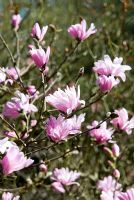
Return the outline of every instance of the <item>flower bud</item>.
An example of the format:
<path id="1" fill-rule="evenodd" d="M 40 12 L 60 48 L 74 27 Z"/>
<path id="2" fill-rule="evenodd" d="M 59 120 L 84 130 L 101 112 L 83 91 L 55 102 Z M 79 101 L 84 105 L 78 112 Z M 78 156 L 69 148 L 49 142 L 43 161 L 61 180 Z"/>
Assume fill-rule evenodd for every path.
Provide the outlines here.
<path id="1" fill-rule="evenodd" d="M 115 165 L 112 161 L 108 160 L 107 162 L 109 166 L 113 169 L 115 169 Z"/>
<path id="2" fill-rule="evenodd" d="M 31 120 L 30 124 L 31 126 L 32 127 L 36 126 L 37 122 L 37 120 Z"/>
<path id="3" fill-rule="evenodd" d="M 14 14 L 12 17 L 11 22 L 12 25 L 17 31 L 18 29 L 22 19 L 20 15 L 21 14 Z"/>
<path id="4" fill-rule="evenodd" d="M 113 144 L 112 149 L 113 154 L 115 157 L 119 157 L 120 151 L 120 149 L 118 145 L 117 144 Z"/>
<path id="5" fill-rule="evenodd" d="M 34 85 L 31 85 L 27 87 L 27 91 L 30 95 L 34 95 L 36 93 L 36 89 Z"/>
<path id="6" fill-rule="evenodd" d="M 105 153 L 111 157 L 113 156 L 113 154 L 111 150 L 107 147 L 104 147 L 103 149 Z"/>
<path id="7" fill-rule="evenodd" d="M 120 173 L 118 169 L 115 169 L 113 172 L 113 176 L 118 179 L 120 178 Z"/>
<path id="8" fill-rule="evenodd" d="M 41 164 L 39 166 L 40 171 L 43 172 L 47 173 L 48 169 L 46 164 L 42 161 L 41 160 Z"/>
<path id="9" fill-rule="evenodd" d="M 49 71 L 49 70 L 48 66 L 45 66 L 45 70 L 43 72 L 44 76 L 47 76 Z"/>
<path id="10" fill-rule="evenodd" d="M 6 130 L 2 133 L 5 135 L 10 138 L 16 138 L 17 136 L 15 132 L 14 131 L 10 131 Z"/>

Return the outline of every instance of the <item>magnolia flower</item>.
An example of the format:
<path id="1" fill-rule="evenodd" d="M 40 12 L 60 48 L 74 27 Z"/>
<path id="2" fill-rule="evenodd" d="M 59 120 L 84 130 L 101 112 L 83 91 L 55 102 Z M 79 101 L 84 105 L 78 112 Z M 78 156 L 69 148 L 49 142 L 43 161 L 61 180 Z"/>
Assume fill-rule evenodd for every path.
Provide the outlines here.
<path id="1" fill-rule="evenodd" d="M 11 22 L 13 27 L 17 30 L 18 29 L 22 19 L 20 15 L 21 14 L 14 14 L 12 17 Z"/>
<path id="2" fill-rule="evenodd" d="M 3 110 L 3 113 L 2 113 L 5 117 L 15 119 L 19 117 L 20 113 L 19 112 L 20 108 L 17 104 L 16 102 L 12 102 L 10 101 L 6 103 Z"/>
<path id="3" fill-rule="evenodd" d="M 62 168 L 60 169 L 56 168 L 53 173 L 51 179 L 52 181 L 53 179 L 54 183 L 52 183 L 52 187 L 58 192 L 64 193 L 65 191 L 64 186 L 67 186 L 75 184 L 79 186 L 79 183 L 75 182 L 75 180 L 79 178 L 81 174 L 75 171 L 69 171 L 69 169 L 67 168 Z"/>
<path id="4" fill-rule="evenodd" d="M 13 147 L 17 147 L 17 146 L 14 142 L 8 141 L 8 137 L 5 138 L 0 140 L 0 150 L 1 154 L 4 154 L 9 148 Z"/>
<path id="5" fill-rule="evenodd" d="M 119 197 L 119 192 L 114 191 L 116 192 L 107 191 L 107 192 L 102 191 L 100 198 L 100 200 L 119 200 L 118 195 Z"/>
<path id="6" fill-rule="evenodd" d="M 23 111 L 25 113 L 37 112 L 38 111 L 36 107 L 31 103 L 29 103 L 29 96 L 24 94 L 19 91 L 16 91 L 15 95 L 16 96 L 11 98 L 11 101 L 8 101 L 5 105 L 3 111 L 3 115 L 6 117 L 15 119 L 15 118 L 19 117 L 20 113 L 21 112 Z"/>
<path id="7" fill-rule="evenodd" d="M 38 23 L 35 23 L 33 27 L 31 32 L 31 36 L 38 39 L 40 41 L 42 41 L 47 31 L 48 27 L 49 26 L 43 26 L 42 30 L 41 31 L 40 27 Z"/>
<path id="8" fill-rule="evenodd" d="M 4 176 L 5 175 L 6 175 L 10 174 L 15 171 L 18 171 L 33 164 L 34 160 L 30 159 L 28 159 L 25 157 L 23 152 L 20 152 L 19 148 L 13 147 L 11 147 L 7 152 L 6 154 L 1 161 L 0 160 L 2 167 Z"/>
<path id="9" fill-rule="evenodd" d="M 101 143 L 105 143 L 112 139 L 113 130 L 111 128 L 107 129 L 107 124 L 108 123 L 104 122 L 98 127 L 96 127 L 100 124 L 99 123 L 98 121 L 93 121 L 91 125 L 87 126 L 88 129 L 92 129 L 94 130 L 89 130 L 89 134 L 94 138 L 95 138 L 95 139 L 97 142 L 103 144 Z"/>
<path id="10" fill-rule="evenodd" d="M 104 92 L 108 92 L 115 86 L 119 83 L 119 80 L 114 78 L 114 76 L 108 76 L 108 77 L 104 75 L 101 75 L 100 77 L 99 75 L 96 82 L 98 86 L 99 86 L 101 91 Z"/>
<path id="11" fill-rule="evenodd" d="M 0 68 L 0 83 L 1 83 L 5 82 L 6 78 L 5 68 L 4 70 L 4 68 Z"/>
<path id="12" fill-rule="evenodd" d="M 119 200 L 134 200 L 134 188 L 130 188 L 132 189 L 129 189 L 125 192 L 121 192 L 119 195 Z"/>
<path id="13" fill-rule="evenodd" d="M 2 200 L 19 200 L 20 198 L 20 196 L 13 197 L 13 194 L 9 192 L 5 192 L 3 193 L 2 194 Z"/>
<path id="14" fill-rule="evenodd" d="M 75 134 L 79 132 L 80 132 L 81 126 L 81 125 L 85 120 L 85 112 L 84 114 L 80 114 L 78 117 L 75 115 L 71 118 L 70 118 L 67 120 L 70 128 L 70 134 Z"/>
<path id="15" fill-rule="evenodd" d="M 118 117 L 113 119 L 112 121 L 111 119 L 111 122 L 114 126 L 120 130 L 124 131 L 128 134 L 131 134 L 132 132 L 133 127 L 134 129 L 134 115 L 129 121 L 128 117 L 128 113 L 126 109 L 124 108 L 122 108 L 118 110 L 115 110 L 115 112 L 118 116 Z"/>
<path id="16" fill-rule="evenodd" d="M 80 87 L 78 86 L 77 92 L 74 86 L 70 87 L 69 88 L 68 85 L 64 91 L 60 89 L 59 89 L 52 94 L 48 94 L 50 95 L 46 97 L 46 102 L 48 103 L 59 110 L 65 113 L 70 114 L 71 114 L 73 110 L 75 110 L 82 105 L 85 105 L 85 101 L 81 100 L 80 99 Z"/>
<path id="17" fill-rule="evenodd" d="M 15 69 L 14 67 L 9 67 L 11 68 L 6 68 L 6 70 L 5 71 L 9 78 L 10 79 L 17 80 L 18 78 L 18 74 L 19 76 L 20 72 L 19 68 Z"/>
<path id="18" fill-rule="evenodd" d="M 127 71 L 131 70 L 131 67 L 127 65 L 123 65 L 121 64 L 123 60 L 123 59 L 121 56 L 120 58 L 116 57 L 115 58 L 113 61 L 113 63 L 109 55 L 104 55 L 104 59 L 102 60 L 100 60 L 94 63 L 95 67 L 93 67 L 93 69 L 98 75 L 102 75 L 109 76 L 120 77 L 124 82 L 126 79 L 125 71 Z"/>
<path id="19" fill-rule="evenodd" d="M 68 32 L 71 36 L 79 41 L 83 41 L 89 37 L 91 35 L 97 32 L 97 28 L 96 30 L 95 27 L 93 23 L 91 23 L 90 27 L 87 31 L 86 28 L 86 21 L 83 19 L 80 24 L 71 25 L 68 29 Z"/>
<path id="20" fill-rule="evenodd" d="M 48 119 L 45 129 L 46 129 L 46 133 L 48 137 L 50 137 L 53 141 L 57 142 L 62 140 L 66 140 L 68 135 L 69 135 L 70 131 L 70 128 L 67 120 L 65 120 L 65 118 L 61 116 L 59 116 L 56 120 L 56 118 L 52 116 Z"/>
<path id="21" fill-rule="evenodd" d="M 73 134 L 79 133 L 81 128 L 81 124 L 85 119 L 85 114 L 82 114 L 77 117 L 76 116 L 75 114 L 72 118 L 66 119 L 60 115 L 59 116 L 57 119 L 55 117 L 51 116 L 48 120 L 45 128 L 46 130 L 47 136 L 51 138 L 53 141 L 57 142 L 62 140 L 66 140 L 68 136 L 68 135 Z"/>
<path id="22" fill-rule="evenodd" d="M 33 61 L 34 61 L 35 65 L 37 65 L 37 67 L 42 68 L 44 69 L 49 60 L 50 51 L 50 47 L 48 47 L 45 53 L 45 50 L 41 48 L 37 49 L 34 49 L 34 48 L 29 51 L 30 54 Z"/>
<path id="23" fill-rule="evenodd" d="M 97 184 L 97 188 L 102 191 L 106 192 L 106 193 L 110 191 L 110 192 L 114 192 L 116 189 L 116 191 L 120 191 L 121 189 L 121 184 L 120 184 L 111 176 L 107 176 L 109 177 L 104 177 L 104 179 L 103 180 L 99 180 Z"/>

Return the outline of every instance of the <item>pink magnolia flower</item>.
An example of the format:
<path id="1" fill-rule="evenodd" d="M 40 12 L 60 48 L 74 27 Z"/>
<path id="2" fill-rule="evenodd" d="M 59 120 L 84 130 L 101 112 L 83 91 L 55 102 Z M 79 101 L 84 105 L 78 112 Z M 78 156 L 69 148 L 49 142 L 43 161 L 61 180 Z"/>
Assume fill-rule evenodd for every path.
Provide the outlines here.
<path id="1" fill-rule="evenodd" d="M 18 29 L 22 19 L 23 18 L 19 15 L 21 14 L 14 14 L 12 17 L 11 22 L 13 27 L 17 30 Z"/>
<path id="2" fill-rule="evenodd" d="M 75 86 L 69 87 L 67 86 L 65 90 L 64 91 L 60 89 L 59 89 L 52 94 L 48 94 L 50 95 L 46 97 L 46 102 L 48 103 L 59 110 L 64 112 L 68 114 L 71 114 L 73 110 L 75 110 L 82 105 L 85 105 L 85 101 L 81 100 L 80 99 L 80 89 L 79 85 L 77 90 L 76 92 Z"/>
<path id="3" fill-rule="evenodd" d="M 29 52 L 31 56 L 32 59 L 37 66 L 37 67 L 42 68 L 44 69 L 49 60 L 50 51 L 50 47 L 48 47 L 45 53 L 45 50 L 41 48 L 37 49 L 31 49 Z"/>
<path id="4" fill-rule="evenodd" d="M 87 31 L 86 28 L 86 21 L 83 19 L 80 24 L 71 25 L 68 29 L 68 33 L 74 38 L 80 41 L 84 41 L 86 39 L 91 35 L 97 32 L 97 28 L 96 30 L 95 27 L 93 23 L 91 23 L 90 27 Z"/>
<path id="5" fill-rule="evenodd" d="M 106 191 L 102 191 L 100 198 L 100 200 L 119 200 L 118 195 L 119 197 L 119 192 L 114 191 L 116 192 L 109 191 L 105 192 Z"/>
<path id="6" fill-rule="evenodd" d="M 104 179 L 103 180 L 99 180 L 97 184 L 97 188 L 102 191 L 106 192 L 111 191 L 109 192 L 120 191 L 121 189 L 121 184 L 120 184 L 111 176 L 107 176 L 109 177 L 104 177 Z"/>
<path id="7" fill-rule="evenodd" d="M 68 135 L 69 135 L 70 131 L 70 128 L 67 120 L 65 120 L 65 118 L 61 116 L 59 116 L 56 120 L 56 118 L 52 116 L 48 119 L 45 129 L 46 129 L 46 133 L 48 137 L 50 137 L 53 141 L 57 142 L 62 140 L 66 140 Z"/>
<path id="8" fill-rule="evenodd" d="M 120 58 L 116 57 L 113 61 L 113 67 L 112 74 L 117 77 L 120 77 L 122 80 L 123 81 L 125 82 L 126 78 L 125 71 L 127 71 L 131 70 L 131 67 L 127 65 L 123 65 L 121 64 L 123 60 L 123 59 L 121 56 Z"/>
<path id="9" fill-rule="evenodd" d="M 131 134 L 132 132 L 133 127 L 134 129 L 134 115 L 129 121 L 128 117 L 128 113 L 126 109 L 124 108 L 122 108 L 118 110 L 115 110 L 115 112 L 118 116 L 118 117 L 113 119 L 111 122 L 115 127 L 126 132 L 127 134 Z"/>
<path id="10" fill-rule="evenodd" d="M 28 159 L 25 157 L 23 152 L 20 152 L 19 148 L 14 147 L 10 147 L 3 159 L 0 161 L 2 166 L 4 176 L 5 175 L 6 175 L 10 174 L 15 171 L 18 171 L 33 164 L 34 160 L 30 159 Z"/>
<path id="11" fill-rule="evenodd" d="M 81 174 L 75 171 L 69 171 L 69 169 L 67 168 L 62 168 L 60 169 L 56 168 L 53 173 L 51 179 L 52 181 L 53 179 L 54 183 L 52 183 L 52 187 L 58 192 L 64 193 L 65 191 L 64 186 L 67 186 L 75 184 L 79 186 L 79 183 L 74 181 L 79 178 Z"/>
<path id="12" fill-rule="evenodd" d="M 59 116 L 56 120 L 56 118 L 52 116 L 48 119 L 45 129 L 48 137 L 50 137 L 53 141 L 57 142 L 62 140 L 66 140 L 67 138 L 70 134 L 74 134 L 79 133 L 81 128 L 81 124 L 85 119 L 85 114 L 82 114 L 77 117 L 76 116 L 76 115 L 69 119 L 66 119 L 60 115 Z"/>
<path id="13" fill-rule="evenodd" d="M 108 92 L 115 86 L 119 83 L 119 80 L 114 78 L 114 76 L 109 76 L 101 75 L 100 77 L 99 75 L 96 82 L 98 86 L 99 86 L 101 91 L 104 92 Z"/>
<path id="14" fill-rule="evenodd" d="M 108 55 L 104 55 L 104 59 L 102 60 L 98 60 L 98 61 L 94 63 L 93 71 L 100 75 L 104 75 L 107 76 L 112 75 L 112 63 L 111 59 Z"/>
<path id="15" fill-rule="evenodd" d="M 4 192 L 3 194 L 2 192 L 2 200 L 19 200 L 20 198 L 20 196 L 17 196 L 13 197 L 13 194 L 8 192 Z"/>
<path id="16" fill-rule="evenodd" d="M 6 76 L 5 69 L 4 68 L 0 68 L 0 83 L 4 83 L 6 80 Z"/>
<path id="17" fill-rule="evenodd" d="M 97 74 L 102 75 L 109 76 L 120 77 L 124 82 L 126 79 L 125 71 L 131 70 L 131 67 L 127 65 L 123 65 L 121 64 L 123 60 L 123 59 L 121 56 L 120 58 L 116 57 L 115 58 L 113 61 L 113 63 L 109 55 L 104 55 L 104 59 L 102 60 L 100 60 L 94 63 L 95 67 L 93 67 L 93 69 Z"/>
<path id="18" fill-rule="evenodd" d="M 134 188 L 130 188 L 132 189 L 129 189 L 125 192 L 121 192 L 119 196 L 119 200 L 134 200 Z"/>
<path id="19" fill-rule="evenodd" d="M 67 120 L 70 128 L 70 134 L 74 134 L 79 133 L 81 128 L 81 124 L 85 121 L 85 112 L 84 114 L 80 114 L 78 117 L 75 115 L 71 118 L 70 118 Z"/>
<path id="20" fill-rule="evenodd" d="M 95 128 L 98 126 L 99 122 L 97 121 L 93 121 L 91 125 L 87 126 L 88 129 L 94 129 L 90 131 L 89 132 L 89 133 L 97 142 L 102 144 L 107 142 L 112 139 L 113 130 L 111 128 L 107 129 L 107 124 L 108 123 L 104 122 L 98 127 L 100 128 Z"/>
<path id="21" fill-rule="evenodd" d="M 8 137 L 5 138 L 0 140 L 0 150 L 1 154 L 4 154 L 9 148 L 13 147 L 17 147 L 16 143 L 9 141 L 8 142 Z"/>
<path id="22" fill-rule="evenodd" d="M 31 32 L 31 36 L 38 39 L 40 41 L 42 41 L 47 31 L 48 27 L 49 26 L 43 26 L 42 30 L 41 31 L 40 27 L 38 23 L 35 23 L 33 27 Z"/>
<path id="23" fill-rule="evenodd" d="M 20 113 L 19 114 L 19 109 L 18 105 L 14 102 L 7 102 L 4 107 L 3 111 L 3 115 L 6 117 L 15 119 L 19 117 Z"/>
<path id="24" fill-rule="evenodd" d="M 21 112 L 23 111 L 25 113 L 37 112 L 38 111 L 36 107 L 31 103 L 29 101 L 29 96 L 24 94 L 19 91 L 16 91 L 15 95 L 16 96 L 11 98 L 11 101 L 8 101 L 5 105 L 3 110 L 3 114 L 5 117 L 12 118 L 14 119 L 19 117 L 20 113 Z"/>
<path id="25" fill-rule="evenodd" d="M 18 68 L 16 69 L 13 67 L 9 67 L 11 68 L 6 68 L 6 73 L 9 77 L 10 79 L 17 80 L 18 78 L 19 73 L 20 75 L 20 70 Z M 17 70 L 17 71 L 16 72 L 16 70 Z"/>

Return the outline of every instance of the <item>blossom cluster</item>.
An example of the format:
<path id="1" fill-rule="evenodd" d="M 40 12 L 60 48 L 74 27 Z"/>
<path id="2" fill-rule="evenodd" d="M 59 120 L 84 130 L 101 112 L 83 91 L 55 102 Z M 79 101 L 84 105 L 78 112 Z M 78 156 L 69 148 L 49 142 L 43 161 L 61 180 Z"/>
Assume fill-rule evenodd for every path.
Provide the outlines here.
<path id="1" fill-rule="evenodd" d="M 102 92 L 109 92 L 113 87 L 118 85 L 120 82 L 120 78 L 124 83 L 126 79 L 125 71 L 127 71 L 131 70 L 131 67 L 127 65 L 122 65 L 123 59 L 122 57 L 115 57 L 113 61 L 111 59 L 109 55 L 104 55 L 104 58 L 102 60 L 98 60 L 98 61 L 94 63 L 93 71 L 98 75 L 97 81 L 96 82 Z"/>

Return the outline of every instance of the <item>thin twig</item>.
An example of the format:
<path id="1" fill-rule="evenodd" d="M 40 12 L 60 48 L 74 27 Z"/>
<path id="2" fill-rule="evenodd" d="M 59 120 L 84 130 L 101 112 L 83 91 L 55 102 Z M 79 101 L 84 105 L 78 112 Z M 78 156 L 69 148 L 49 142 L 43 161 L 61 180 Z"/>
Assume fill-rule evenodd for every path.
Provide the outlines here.
<path id="1" fill-rule="evenodd" d="M 14 67 L 16 64 L 16 62 L 10 49 L 8 45 L 2 35 L 0 33 L 0 38 L 6 48 L 8 52 L 10 57 Z"/>
<path id="2" fill-rule="evenodd" d="M 5 119 L 4 118 L 4 117 L 0 115 L 0 119 L 12 130 L 14 131 L 18 139 L 23 145 L 25 148 L 26 145 L 25 144 L 20 138 L 15 128 Z"/>

